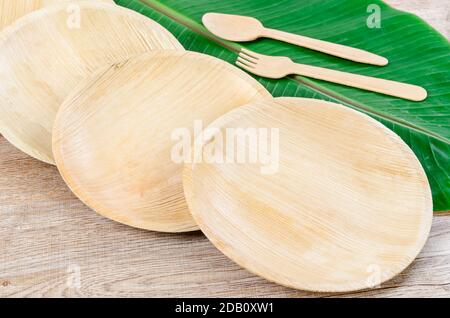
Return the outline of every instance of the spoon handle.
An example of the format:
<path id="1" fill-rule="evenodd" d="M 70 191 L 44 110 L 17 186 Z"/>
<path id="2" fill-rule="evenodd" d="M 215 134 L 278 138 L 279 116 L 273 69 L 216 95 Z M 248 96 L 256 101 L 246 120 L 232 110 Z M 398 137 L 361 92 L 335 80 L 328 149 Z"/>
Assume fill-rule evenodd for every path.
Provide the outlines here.
<path id="1" fill-rule="evenodd" d="M 376 65 L 383 66 L 388 64 L 388 60 L 381 56 L 371 53 L 367 51 L 347 46 L 307 37 L 273 29 L 265 28 L 263 32 L 264 37 L 270 38 L 318 51 L 331 55 L 357 62 Z"/>

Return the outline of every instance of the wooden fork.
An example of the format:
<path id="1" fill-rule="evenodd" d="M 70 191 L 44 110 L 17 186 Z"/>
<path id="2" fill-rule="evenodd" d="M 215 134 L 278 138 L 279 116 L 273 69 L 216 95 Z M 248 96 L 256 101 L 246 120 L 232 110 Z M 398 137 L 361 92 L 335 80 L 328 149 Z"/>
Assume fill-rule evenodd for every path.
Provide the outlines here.
<path id="1" fill-rule="evenodd" d="M 321 80 L 358 88 L 383 94 L 397 97 L 413 101 L 423 101 L 427 96 L 427 91 L 423 88 L 419 86 L 388 80 L 372 77 L 360 75 L 313 66 L 295 63 L 289 57 L 275 56 L 269 56 L 256 53 L 246 49 L 242 49 L 236 62 L 236 65 L 252 73 L 263 77 L 274 78 L 281 78 L 291 74 L 295 74 Z"/>

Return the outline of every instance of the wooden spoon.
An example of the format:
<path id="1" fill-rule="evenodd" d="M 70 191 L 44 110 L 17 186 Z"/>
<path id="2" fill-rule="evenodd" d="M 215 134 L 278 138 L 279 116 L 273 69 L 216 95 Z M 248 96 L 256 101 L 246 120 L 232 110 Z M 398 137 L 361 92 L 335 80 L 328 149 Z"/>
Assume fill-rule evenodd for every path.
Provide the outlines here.
<path id="1" fill-rule="evenodd" d="M 2 68 L 0 75 L 0 131 L 13 145 L 31 156 L 48 163 L 54 164 L 51 148 L 51 134 L 54 118 L 60 105 L 70 91 L 84 78 L 98 68 L 144 52 L 163 49 L 184 50 L 182 46 L 171 33 L 152 20 L 134 11 L 111 4 L 101 3 L 94 1 L 78 1 L 79 9 L 74 12 L 67 9 L 67 3 L 55 4 L 34 12 L 18 20 L 0 34 L 0 64 Z"/>
<path id="2" fill-rule="evenodd" d="M 193 52 L 160 52 L 142 55 L 100 71 L 90 79 L 83 82 L 63 104 L 56 119 L 53 136 L 53 147 L 55 159 L 62 176 L 72 190 L 80 199 L 97 212 L 113 220 L 132 226 L 144 229 L 167 232 L 184 232 L 198 229 L 188 210 L 184 197 L 181 178 L 184 158 L 179 156 L 183 151 L 177 147 L 182 144 L 189 148 L 194 137 L 193 132 L 194 121 L 201 121 L 205 126 L 226 112 L 249 102 L 272 96 L 254 79 L 243 71 L 219 59 Z"/>
<path id="3" fill-rule="evenodd" d="M 321 52 L 357 62 L 383 66 L 388 64 L 388 60 L 383 57 L 360 49 L 311 38 L 264 27 L 260 21 L 252 17 L 215 13 L 208 13 L 203 16 L 203 23 L 210 32 L 219 37 L 227 40 L 240 42 L 257 40 L 256 39 L 262 37 L 275 39 Z"/>
<path id="4" fill-rule="evenodd" d="M 219 153 L 237 139 L 227 139 L 225 134 L 236 132 L 240 128 L 249 136 L 258 129 L 263 129 L 254 140 L 260 139 L 260 143 L 246 141 L 241 148 L 229 147 L 234 152 L 245 150 L 241 155 L 279 152 L 279 156 L 260 156 L 252 162 L 240 162 L 226 150 L 221 153 L 235 160 L 194 162 L 185 166 L 183 180 L 186 197 L 193 216 L 202 230 L 217 248 L 237 263 L 254 273 L 274 282 L 294 288 L 324 292 L 344 292 L 373 287 L 393 277 L 407 267 L 422 249 L 430 230 L 432 215 L 432 201 L 430 188 L 424 171 L 414 154 L 400 138 L 374 119 L 344 106 L 318 100 L 295 98 L 277 98 L 272 100 L 254 102 L 234 110 L 218 119 L 208 127 L 220 132 L 205 140 L 203 156 L 213 149 Z M 279 140 L 271 134 L 279 128 Z M 267 136 L 272 136 L 268 148 Z"/>
<path id="5" fill-rule="evenodd" d="M 43 7 L 49 5 L 62 2 L 69 2 L 69 0 L 0 0 L 0 31 L 4 28 L 12 23 L 19 18 Z M 112 0 L 95 0 L 105 2 L 111 3 L 115 2 Z"/>

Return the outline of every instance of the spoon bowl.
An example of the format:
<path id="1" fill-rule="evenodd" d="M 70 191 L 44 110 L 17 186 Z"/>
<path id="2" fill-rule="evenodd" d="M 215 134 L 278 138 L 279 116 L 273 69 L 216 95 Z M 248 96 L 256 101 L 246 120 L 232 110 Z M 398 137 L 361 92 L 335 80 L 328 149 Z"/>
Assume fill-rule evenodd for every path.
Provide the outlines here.
<path id="1" fill-rule="evenodd" d="M 245 16 L 214 13 L 206 13 L 202 19 L 203 23 L 210 32 L 226 40 L 240 42 L 253 41 L 260 37 L 264 28 L 264 27 L 260 21 L 254 18 Z"/>

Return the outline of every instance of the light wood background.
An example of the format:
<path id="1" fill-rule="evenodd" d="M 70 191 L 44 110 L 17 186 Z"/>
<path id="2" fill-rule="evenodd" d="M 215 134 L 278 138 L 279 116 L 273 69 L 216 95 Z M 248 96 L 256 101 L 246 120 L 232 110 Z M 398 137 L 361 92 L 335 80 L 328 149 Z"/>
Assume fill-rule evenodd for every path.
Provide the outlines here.
<path id="1" fill-rule="evenodd" d="M 353 297 L 450 297 L 450 216 L 434 216 L 431 235 L 424 249 L 412 265 L 397 277 L 377 288 L 349 294 L 317 294 L 293 290 L 270 283 L 240 268 L 214 248 L 200 232 L 185 234 L 164 234 L 134 229 L 103 218 L 87 208 L 70 193 L 55 168 L 28 157 L 7 143 L 4 138 L 0 136 L 0 297 L 221 297 L 328 297 L 332 296 Z M 449 23 L 449 2 L 444 0 L 388 0 L 396 7 L 416 12 L 431 23 L 448 37 Z"/>

